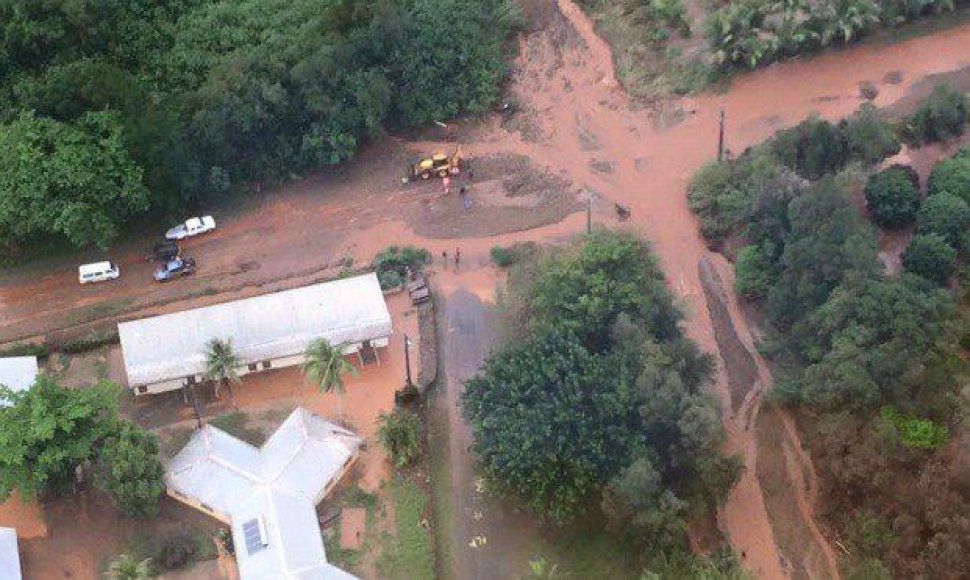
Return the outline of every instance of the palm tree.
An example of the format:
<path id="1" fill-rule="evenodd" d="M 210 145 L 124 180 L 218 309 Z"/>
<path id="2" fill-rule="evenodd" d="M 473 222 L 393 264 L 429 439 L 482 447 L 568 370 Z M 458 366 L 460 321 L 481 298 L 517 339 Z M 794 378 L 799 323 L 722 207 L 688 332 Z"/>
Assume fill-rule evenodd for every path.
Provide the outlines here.
<path id="1" fill-rule="evenodd" d="M 231 384 L 240 381 L 236 370 L 241 364 L 239 358 L 234 352 L 231 339 L 225 339 L 213 338 L 205 344 L 205 366 L 204 377 L 214 383 L 215 397 L 219 399 L 219 385 L 225 385 L 228 391 L 231 404 L 235 409 L 236 405 Z"/>
<path id="2" fill-rule="evenodd" d="M 358 370 L 345 359 L 340 345 L 333 346 L 324 338 L 319 338 L 312 341 L 306 348 L 303 369 L 305 376 L 318 386 L 321 392 L 335 392 L 339 395 L 338 402 L 338 414 L 343 421 L 343 395 L 345 391 L 343 380 L 343 374 L 349 372 L 355 376 Z"/>
<path id="3" fill-rule="evenodd" d="M 147 580 L 151 578 L 151 559 L 147 558 L 140 561 L 129 555 L 123 554 L 118 559 L 111 562 L 104 576 L 109 580 Z"/>

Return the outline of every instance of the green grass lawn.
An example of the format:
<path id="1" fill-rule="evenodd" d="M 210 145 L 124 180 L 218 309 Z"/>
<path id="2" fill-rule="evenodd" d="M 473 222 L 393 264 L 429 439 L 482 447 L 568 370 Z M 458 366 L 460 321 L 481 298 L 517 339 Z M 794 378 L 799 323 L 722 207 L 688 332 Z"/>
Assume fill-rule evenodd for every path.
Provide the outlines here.
<path id="1" fill-rule="evenodd" d="M 385 534 L 382 540 L 382 552 L 377 562 L 378 573 L 381 578 L 396 579 L 426 579 L 434 578 L 434 555 L 431 534 L 422 523 L 424 510 L 429 498 L 418 486 L 397 476 L 383 485 L 393 506 L 394 520 L 394 535 Z"/>

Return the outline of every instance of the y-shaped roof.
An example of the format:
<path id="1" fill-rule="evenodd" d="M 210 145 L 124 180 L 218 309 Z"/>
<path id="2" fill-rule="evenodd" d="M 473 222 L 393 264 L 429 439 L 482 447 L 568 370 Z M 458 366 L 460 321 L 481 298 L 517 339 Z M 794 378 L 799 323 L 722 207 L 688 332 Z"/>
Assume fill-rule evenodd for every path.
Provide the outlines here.
<path id="1" fill-rule="evenodd" d="M 254 447 L 210 425 L 196 431 L 186 445 L 167 467 L 166 485 L 176 495 L 204 505 L 231 525 L 239 572 L 243 580 L 297 579 L 304 580 L 354 578 L 327 562 L 315 508 L 335 478 L 342 474 L 361 444 L 361 440 L 352 433 L 302 408 L 297 408 L 261 448 Z"/>

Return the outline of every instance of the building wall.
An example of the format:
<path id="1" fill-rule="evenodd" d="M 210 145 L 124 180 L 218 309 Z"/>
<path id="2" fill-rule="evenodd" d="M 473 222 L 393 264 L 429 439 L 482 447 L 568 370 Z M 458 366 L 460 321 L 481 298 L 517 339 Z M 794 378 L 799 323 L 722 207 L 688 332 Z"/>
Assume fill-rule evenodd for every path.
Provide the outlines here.
<path id="1" fill-rule="evenodd" d="M 297 354 L 279 357 L 265 361 L 261 361 L 241 366 L 236 369 L 239 376 L 243 376 L 262 371 L 302 365 L 305 359 L 303 352 Z M 180 378 L 157 382 L 146 385 L 132 386 L 132 390 L 136 396 L 161 393 L 181 389 L 189 377 Z M 362 343 L 355 343 L 350 345 L 346 345 L 343 351 L 345 355 L 352 355 L 360 350 Z M 388 340 L 385 336 L 370 341 L 374 344 L 386 347 Z M 205 380 L 201 374 L 194 375 L 196 383 L 201 383 Z M 384 345 L 379 345 L 382 340 Z"/>

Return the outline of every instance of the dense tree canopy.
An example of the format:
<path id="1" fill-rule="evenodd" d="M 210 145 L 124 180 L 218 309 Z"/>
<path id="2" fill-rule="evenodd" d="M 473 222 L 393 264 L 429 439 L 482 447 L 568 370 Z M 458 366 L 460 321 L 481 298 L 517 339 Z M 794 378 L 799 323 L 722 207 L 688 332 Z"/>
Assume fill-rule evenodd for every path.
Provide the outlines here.
<path id="1" fill-rule="evenodd" d="M 148 210 L 149 194 L 142 180 L 142 171 L 130 156 L 124 144 L 120 115 L 112 112 L 88 112 L 71 125 L 25 113 L 8 125 L 0 125 L 0 185 L 0 243 L 43 236 L 61 235 L 77 246 L 96 244 L 104 247 L 118 237 L 120 226 L 126 218 Z"/>
<path id="2" fill-rule="evenodd" d="M 928 194 L 932 196 L 937 194 L 944 193 L 960 197 L 965 203 L 970 203 L 970 148 L 965 148 L 953 156 L 942 160 L 933 167 L 928 180 Z"/>
<path id="3" fill-rule="evenodd" d="M 131 422 L 118 419 L 117 386 L 104 381 L 94 386 L 74 389 L 63 388 L 50 375 L 40 374 L 31 389 L 14 393 L 0 386 L 0 401 L 6 401 L 10 406 L 0 406 L 0 492 L 0 502 L 16 490 L 25 498 L 32 498 L 44 493 L 58 493 L 68 489 L 75 476 L 75 468 L 84 464 L 98 468 L 94 471 L 98 485 L 108 493 L 122 511 L 129 515 L 152 515 L 156 513 L 159 498 L 164 488 L 156 438 Z"/>
<path id="4" fill-rule="evenodd" d="M 517 15 L 507 0 L 162 0 L 55 0 L 44 2 L 13 0 L 0 4 L 0 125 L 5 167 L 17 167 L 0 191 L 0 216 L 19 216 L 1 223 L 7 243 L 20 243 L 51 235 L 63 236 L 75 245 L 110 244 L 128 220 L 150 211 L 171 213 L 243 182 L 285 178 L 351 157 L 361 141 L 387 127 L 422 125 L 432 120 L 485 111 L 496 99 L 505 70 L 503 46 Z M 30 153 L 39 147 L 56 152 L 56 165 L 35 167 Z M 71 206 L 74 219 L 93 225 L 86 234 L 55 215 L 69 213 L 61 206 Z M 50 197 L 54 210 L 38 211 L 36 203 Z M 27 192 L 14 191 L 13 183 L 21 184 Z"/>
<path id="5" fill-rule="evenodd" d="M 917 232 L 902 258 L 904 272 L 888 276 L 878 255 L 874 228 L 851 203 L 855 171 L 788 188 L 778 187 L 769 176 L 787 164 L 810 178 L 840 170 L 841 162 L 827 153 L 834 135 L 816 118 L 735 159 L 705 167 L 691 183 L 691 202 L 712 242 L 739 235 L 747 244 L 737 253 L 735 282 L 738 291 L 754 299 L 766 294 L 767 339 L 761 344 L 777 363 L 774 394 L 780 402 L 805 409 L 799 422 L 822 477 L 824 514 L 840 527 L 850 551 L 845 571 L 846 578 L 892 577 L 966 577 L 970 571 L 970 503 L 966 499 L 966 485 L 956 482 L 947 440 L 960 416 L 968 369 L 956 339 L 967 332 L 952 295 L 936 283 L 946 281 L 958 251 L 967 248 L 970 208 L 953 190 L 962 190 L 962 164 L 951 161 L 934 171 L 929 195 L 916 212 Z M 888 226 L 911 222 L 917 198 L 910 169 L 893 169 L 873 177 L 866 191 L 872 217 Z M 962 95 L 939 89 L 907 120 L 904 133 L 915 141 L 939 139 L 963 130 Z M 678 505 L 653 492 L 651 501 L 658 506 L 650 533 L 660 537 L 676 529 Z M 623 479 L 621 489 L 635 485 L 651 490 L 650 462 L 642 462 Z M 816 147 L 804 140 L 817 139 L 824 147 Z"/>
<path id="6" fill-rule="evenodd" d="M 954 249 L 960 250 L 964 249 L 970 241 L 970 206 L 961 198 L 946 192 L 941 192 L 928 198 L 923 204 L 918 213 L 918 229 L 920 233 L 941 235 Z"/>
<path id="7" fill-rule="evenodd" d="M 0 500 L 5 499 L 16 489 L 25 497 L 33 497 L 44 491 L 62 489 L 73 481 L 75 465 L 93 458 L 97 443 L 111 432 L 117 417 L 116 388 L 106 383 L 88 389 L 62 389 L 54 379 L 46 375 L 40 375 L 31 389 L 15 393 L 0 389 L 0 395 L 11 405 L 0 409 L 0 473 Z"/>
<path id="8" fill-rule="evenodd" d="M 489 476 L 540 514 L 563 520 L 586 510 L 590 501 L 601 497 L 612 526 L 652 554 L 659 550 L 684 548 L 685 518 L 706 512 L 723 499 L 739 474 L 739 461 L 722 455 L 723 433 L 716 404 L 700 389 L 709 379 L 713 361 L 682 336 L 677 324 L 680 315 L 645 244 L 627 234 L 598 232 L 538 263 L 537 270 L 519 279 L 514 268 L 510 285 L 527 299 L 513 307 L 512 317 L 526 329 L 496 351 L 467 385 L 462 407 L 475 433 L 475 447 Z"/>

